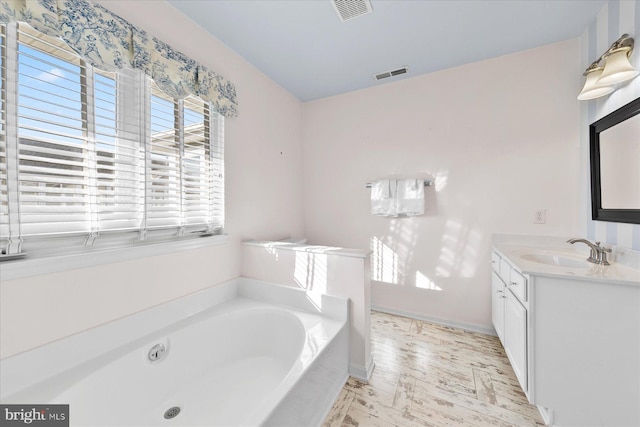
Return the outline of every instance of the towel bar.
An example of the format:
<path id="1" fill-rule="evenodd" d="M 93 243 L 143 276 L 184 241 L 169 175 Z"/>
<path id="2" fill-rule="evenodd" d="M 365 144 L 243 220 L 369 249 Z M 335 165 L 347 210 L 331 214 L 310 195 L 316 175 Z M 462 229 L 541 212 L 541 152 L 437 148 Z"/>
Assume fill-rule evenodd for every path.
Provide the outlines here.
<path id="1" fill-rule="evenodd" d="M 433 185 L 433 181 L 428 180 L 424 180 L 424 187 Z M 365 187 L 367 188 L 371 188 L 372 184 L 373 183 L 366 183 Z"/>

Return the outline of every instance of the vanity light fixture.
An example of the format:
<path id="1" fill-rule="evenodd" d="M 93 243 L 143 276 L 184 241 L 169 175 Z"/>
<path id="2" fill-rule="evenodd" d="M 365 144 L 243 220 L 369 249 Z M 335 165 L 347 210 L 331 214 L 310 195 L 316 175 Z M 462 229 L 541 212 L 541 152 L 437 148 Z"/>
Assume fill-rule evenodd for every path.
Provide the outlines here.
<path id="1" fill-rule="evenodd" d="M 629 58 L 633 50 L 634 40 L 626 34 L 613 44 L 609 50 L 602 56 L 605 61 L 605 66 L 599 81 L 600 84 L 608 85 L 621 83 L 629 80 L 640 74 L 630 63 Z"/>
<path id="2" fill-rule="evenodd" d="M 578 100 L 588 100 L 597 98 L 612 93 L 615 88 L 611 85 L 603 85 L 599 83 L 599 81 L 605 67 L 599 66 L 599 61 L 596 61 L 582 74 L 586 77 L 584 86 L 577 97 Z"/>
<path id="3" fill-rule="evenodd" d="M 633 51 L 634 43 L 634 39 L 627 34 L 623 34 L 620 38 L 613 43 L 609 49 L 587 68 L 583 74 L 586 78 L 584 86 L 577 98 L 580 100 L 587 100 L 597 98 L 611 93 L 616 89 L 614 85 L 630 80 L 640 74 L 630 63 L 629 58 Z M 604 66 L 599 65 L 604 60 Z"/>

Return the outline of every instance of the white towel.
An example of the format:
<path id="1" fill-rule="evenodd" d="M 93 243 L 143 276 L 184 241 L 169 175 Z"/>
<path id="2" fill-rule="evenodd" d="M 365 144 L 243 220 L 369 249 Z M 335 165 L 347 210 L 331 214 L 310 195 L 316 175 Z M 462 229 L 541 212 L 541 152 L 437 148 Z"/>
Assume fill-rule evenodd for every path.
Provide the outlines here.
<path id="1" fill-rule="evenodd" d="M 372 215 L 383 216 L 397 216 L 396 205 L 396 180 L 378 180 L 380 181 L 373 182 L 371 186 L 371 209 Z"/>
<path id="2" fill-rule="evenodd" d="M 424 214 L 424 181 L 420 179 L 406 179 L 397 181 L 396 206 L 396 213 L 399 215 L 414 216 Z"/>

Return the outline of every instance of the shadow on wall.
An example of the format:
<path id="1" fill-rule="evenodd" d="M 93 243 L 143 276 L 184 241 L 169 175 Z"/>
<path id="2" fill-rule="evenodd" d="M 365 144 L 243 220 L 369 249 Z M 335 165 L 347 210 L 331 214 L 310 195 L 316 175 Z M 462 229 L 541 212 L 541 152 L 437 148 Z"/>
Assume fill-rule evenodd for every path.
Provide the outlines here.
<path id="1" fill-rule="evenodd" d="M 412 218 L 392 219 L 387 236 L 373 236 L 370 240 L 370 247 L 372 251 L 371 274 L 372 281 L 401 286 L 412 286 L 419 289 L 434 291 L 441 291 L 446 288 L 447 279 L 452 277 L 465 278 L 473 278 L 478 270 L 481 255 L 482 233 L 471 225 L 458 220 L 447 220 L 443 230 L 440 247 L 429 249 L 433 245 L 428 245 L 423 249 L 418 247 L 420 234 L 418 230 L 421 219 L 412 216 Z M 417 256 L 431 258 L 421 262 L 423 266 L 427 263 L 427 270 L 416 268 Z"/>
<path id="2" fill-rule="evenodd" d="M 265 250 L 272 258 L 277 263 L 283 262 L 280 270 L 285 274 L 292 274 L 293 284 L 302 289 L 306 290 L 307 298 L 318 310 L 322 310 L 322 294 L 330 294 L 336 289 L 329 289 L 329 258 L 326 252 L 342 249 L 335 247 L 325 247 L 311 246 L 307 248 L 303 246 L 292 249 L 289 243 L 272 242 L 264 246 Z M 285 252 L 280 251 L 284 248 L 290 248 Z M 281 255 L 288 259 L 281 261 Z M 281 283 L 290 283 L 289 279 Z M 288 257 L 293 256 L 293 261 Z"/>
<path id="3" fill-rule="evenodd" d="M 297 251 L 295 255 L 294 280 L 300 288 L 307 290 L 307 298 L 315 305 L 320 308 L 321 298 L 322 294 L 328 293 L 327 285 L 328 269 L 327 255 L 302 251 Z"/>

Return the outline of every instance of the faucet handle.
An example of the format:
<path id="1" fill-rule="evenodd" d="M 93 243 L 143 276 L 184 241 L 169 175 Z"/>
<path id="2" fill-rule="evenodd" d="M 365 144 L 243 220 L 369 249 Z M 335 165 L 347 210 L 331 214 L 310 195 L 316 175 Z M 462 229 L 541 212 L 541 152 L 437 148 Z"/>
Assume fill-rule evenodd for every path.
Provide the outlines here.
<path id="1" fill-rule="evenodd" d="M 602 247 L 600 246 L 600 242 L 596 242 L 598 264 L 605 265 L 610 265 L 610 264 L 607 259 L 607 253 L 611 253 L 613 249 L 606 247 Z"/>
<path id="2" fill-rule="evenodd" d="M 600 242 L 595 242 L 595 245 L 598 252 L 606 252 L 610 253 L 612 252 L 611 248 L 606 247 L 599 245 L 602 243 Z"/>

